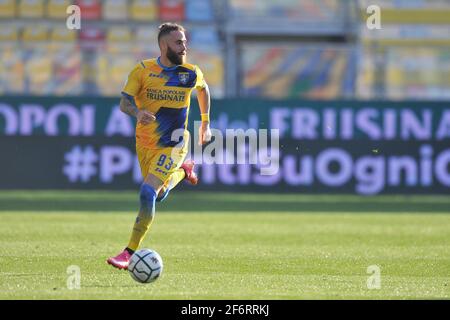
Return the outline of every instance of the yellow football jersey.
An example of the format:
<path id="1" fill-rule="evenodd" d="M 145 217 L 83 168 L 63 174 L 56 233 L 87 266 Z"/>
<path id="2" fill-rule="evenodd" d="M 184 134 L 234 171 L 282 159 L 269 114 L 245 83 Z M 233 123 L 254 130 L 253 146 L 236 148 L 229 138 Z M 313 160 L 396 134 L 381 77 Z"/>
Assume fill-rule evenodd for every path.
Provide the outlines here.
<path id="1" fill-rule="evenodd" d="M 161 65 L 160 58 L 156 58 L 142 61 L 136 65 L 129 75 L 121 94 L 130 99 L 134 98 L 136 105 L 139 109 L 147 110 L 155 114 L 156 120 L 147 125 L 137 124 L 136 129 L 136 145 L 151 149 L 173 147 L 179 144 L 182 138 L 177 141 L 172 141 L 172 134 L 174 130 L 181 129 L 187 130 L 187 124 L 191 93 L 194 88 L 199 89 L 204 88 L 206 85 L 202 72 L 196 65 L 189 64 L 185 64 L 172 67 L 168 67 Z"/>

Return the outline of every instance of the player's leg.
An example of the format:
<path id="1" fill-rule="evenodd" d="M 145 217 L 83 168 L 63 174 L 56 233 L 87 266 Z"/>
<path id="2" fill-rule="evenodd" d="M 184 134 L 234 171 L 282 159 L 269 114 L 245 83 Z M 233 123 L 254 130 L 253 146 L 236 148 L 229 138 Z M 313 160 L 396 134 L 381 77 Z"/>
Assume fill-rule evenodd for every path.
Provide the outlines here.
<path id="1" fill-rule="evenodd" d="M 185 171 L 180 168 L 180 170 L 176 170 L 170 177 L 163 186 L 158 194 L 158 196 L 156 200 L 157 202 L 161 202 L 165 200 L 167 197 L 170 191 L 171 190 L 180 182 L 185 178 L 185 173 L 183 172 Z"/>
<path id="2" fill-rule="evenodd" d="M 142 184 L 140 190 L 140 207 L 139 212 L 134 224 L 128 246 L 126 247 L 124 251 L 117 256 L 108 259 L 107 262 L 117 268 L 122 269 L 126 269 L 128 265 L 131 256 L 138 248 L 148 231 L 155 215 L 155 205 L 157 194 L 163 185 L 165 183 L 152 174 L 148 174 L 148 175 Z"/>
<path id="3" fill-rule="evenodd" d="M 171 190 L 180 182 L 185 178 L 185 171 L 180 168 L 173 170 L 173 172 L 171 172 L 170 176 L 166 181 L 158 194 L 157 200 L 155 201 L 160 202 L 164 201 L 167 197 L 170 191 Z"/>
<path id="4" fill-rule="evenodd" d="M 165 163 L 168 165 L 163 168 L 169 176 L 169 177 L 159 193 L 157 199 L 158 202 L 163 201 L 168 195 L 170 191 L 184 179 L 188 180 L 191 184 L 196 185 L 198 182 L 198 178 L 194 171 L 194 162 L 191 160 L 185 160 L 188 152 L 189 143 L 185 143 L 180 147 L 171 147 L 163 149 L 163 155 L 167 160 Z M 190 141 L 190 136 L 189 131 L 185 130 L 183 138 L 183 141 L 187 142 Z"/>
<path id="5" fill-rule="evenodd" d="M 132 234 L 127 248 L 117 256 L 109 258 L 107 262 L 115 267 L 122 269 L 126 269 L 130 258 L 132 254 L 137 248 L 148 230 L 155 214 L 153 197 L 153 193 L 157 194 L 162 184 L 163 184 L 159 178 L 149 174 L 154 162 L 155 152 L 140 146 L 137 146 L 136 150 L 142 175 L 144 179 L 139 191 L 140 207 L 138 215 L 133 226 Z"/>
<path id="6" fill-rule="evenodd" d="M 176 169 L 169 179 L 164 185 L 161 189 L 159 193 L 156 201 L 161 202 L 168 196 L 169 192 L 183 180 L 185 179 L 189 181 L 191 184 L 196 185 L 198 182 L 198 178 L 194 170 L 194 166 L 193 161 L 189 160 L 185 162 L 180 168 Z"/>
<path id="7" fill-rule="evenodd" d="M 115 257 L 108 259 L 107 262 L 118 268 L 126 269 L 130 258 L 133 252 L 137 250 L 148 231 L 155 215 L 155 204 L 157 196 L 164 185 L 171 188 L 175 187 L 181 180 L 188 177 L 191 179 L 196 176 L 193 172 L 193 163 L 182 163 L 187 153 L 185 148 L 173 150 L 175 148 L 165 148 L 157 151 L 153 150 L 137 149 L 142 174 L 148 173 L 140 190 L 140 208 L 138 216 L 136 219 L 128 246 L 122 253 Z M 162 195 L 166 197 L 167 193 Z"/>
<path id="8" fill-rule="evenodd" d="M 131 253 L 137 250 L 148 231 L 154 218 L 155 214 L 155 204 L 158 192 L 162 187 L 164 183 L 159 178 L 152 174 L 148 174 L 148 175 L 141 186 L 140 191 L 140 206 L 139 213 L 136 219 L 127 249 Z"/>
<path id="9" fill-rule="evenodd" d="M 178 164 L 184 160 L 186 153 L 186 149 L 164 148 L 157 151 L 152 151 L 150 159 L 148 162 L 148 173 L 141 187 L 140 197 L 141 205 L 140 211 L 135 223 L 131 237 L 128 246 L 126 250 L 131 253 L 137 250 L 145 236 L 153 220 L 155 213 L 155 203 L 161 190 L 165 185 L 169 191 L 185 177 L 184 169 L 177 170 Z M 167 197 L 168 191 L 165 191 L 163 197 Z"/>

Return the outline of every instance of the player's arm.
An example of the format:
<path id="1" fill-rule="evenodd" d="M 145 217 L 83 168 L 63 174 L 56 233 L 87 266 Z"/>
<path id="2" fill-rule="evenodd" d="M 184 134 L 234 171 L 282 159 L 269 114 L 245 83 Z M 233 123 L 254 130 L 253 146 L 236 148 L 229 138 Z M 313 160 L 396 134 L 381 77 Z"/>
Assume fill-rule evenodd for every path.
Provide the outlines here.
<path id="1" fill-rule="evenodd" d="M 122 97 L 120 101 L 120 110 L 125 113 L 131 116 L 136 118 L 139 123 L 146 125 L 155 120 L 154 114 L 148 111 L 144 110 L 140 110 L 137 105 L 134 97 L 141 91 L 141 83 L 142 71 L 146 66 L 141 62 L 135 66 L 128 76 L 126 83 L 122 91 Z"/>
<path id="2" fill-rule="evenodd" d="M 122 97 L 120 101 L 120 110 L 126 114 L 131 116 L 137 118 L 137 121 L 145 125 L 148 124 L 156 119 L 153 113 L 150 112 L 145 110 L 139 110 L 135 103 L 134 97 L 131 96 L 123 92 Z"/>
<path id="3" fill-rule="evenodd" d="M 199 131 L 199 145 L 202 145 L 207 142 L 211 141 L 210 118 L 209 120 L 211 102 L 210 101 L 210 93 L 209 88 L 206 82 L 202 78 L 202 84 L 197 87 L 197 96 L 201 117 L 202 122 Z"/>
<path id="4" fill-rule="evenodd" d="M 120 110 L 128 115 L 129 115 L 136 118 L 139 111 L 138 107 L 135 104 L 134 97 L 131 96 L 124 93 L 122 93 L 122 97 L 120 101 Z"/>

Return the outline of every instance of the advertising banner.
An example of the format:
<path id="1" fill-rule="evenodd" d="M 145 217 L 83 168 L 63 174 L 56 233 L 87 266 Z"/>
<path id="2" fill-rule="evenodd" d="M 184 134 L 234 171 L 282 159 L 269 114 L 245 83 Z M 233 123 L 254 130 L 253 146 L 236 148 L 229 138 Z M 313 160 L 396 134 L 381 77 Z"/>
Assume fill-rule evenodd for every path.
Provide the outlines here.
<path id="1" fill-rule="evenodd" d="M 238 99 L 212 100 L 212 115 L 213 142 L 201 148 L 197 147 L 195 128 L 200 118 L 195 99 L 193 99 L 189 116 L 189 129 L 191 133 L 191 157 L 197 162 L 201 183 L 194 188 L 206 190 L 273 192 L 382 194 L 411 193 L 444 194 L 450 191 L 450 107 L 444 102 L 310 101 L 300 100 L 272 101 L 268 100 Z M 0 189 L 42 188 L 87 189 L 136 189 L 142 181 L 139 165 L 135 154 L 134 121 L 119 110 L 119 99 L 100 98 L 2 97 L 0 101 Z"/>

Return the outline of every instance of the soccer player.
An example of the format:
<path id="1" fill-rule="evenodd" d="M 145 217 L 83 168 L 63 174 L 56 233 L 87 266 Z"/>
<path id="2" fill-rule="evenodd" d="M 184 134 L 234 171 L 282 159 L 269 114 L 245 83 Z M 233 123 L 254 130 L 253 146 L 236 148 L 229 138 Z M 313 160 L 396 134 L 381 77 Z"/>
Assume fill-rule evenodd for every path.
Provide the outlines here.
<path id="1" fill-rule="evenodd" d="M 199 145 L 211 140 L 211 134 L 209 122 L 210 102 L 210 95 L 208 87 L 201 71 L 196 65 L 186 63 L 187 41 L 185 35 L 185 29 L 180 25 L 173 23 L 164 23 L 159 27 L 158 42 L 160 49 L 160 57 L 142 61 L 137 64 L 131 72 L 123 89 L 120 104 L 121 111 L 137 119 L 136 130 L 136 149 L 141 170 L 144 180 L 140 188 L 140 205 L 139 212 L 133 227 L 129 243 L 125 250 L 116 256 L 107 259 L 107 263 L 119 269 L 127 269 L 131 255 L 137 250 L 144 238 L 155 216 L 155 202 L 164 200 L 170 191 L 181 181 L 185 179 L 194 185 L 199 181 L 194 171 L 194 162 L 190 160 L 184 161 L 188 150 L 189 133 L 187 126 L 191 92 L 196 88 L 202 123 L 199 129 Z M 176 129 L 180 133 L 180 128 L 182 134 L 173 134 Z"/>

